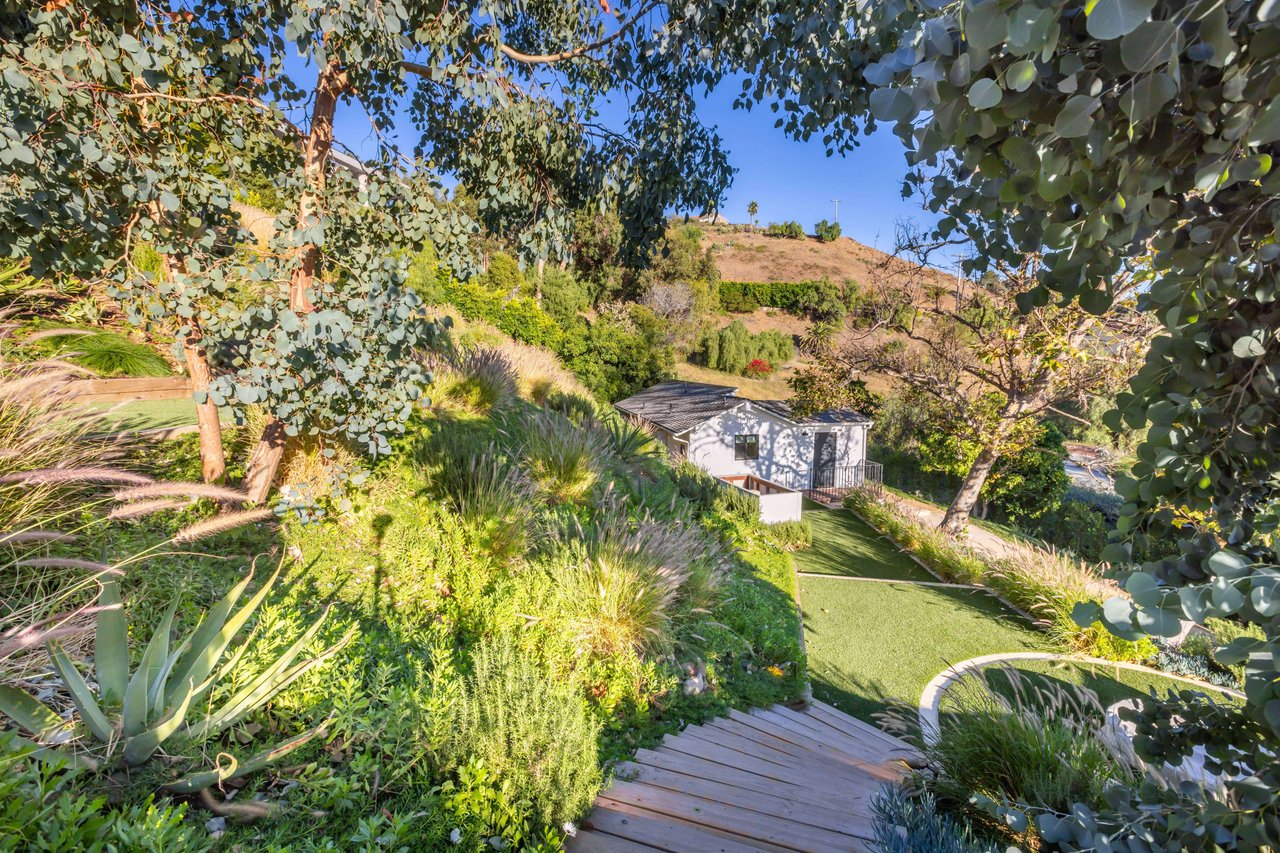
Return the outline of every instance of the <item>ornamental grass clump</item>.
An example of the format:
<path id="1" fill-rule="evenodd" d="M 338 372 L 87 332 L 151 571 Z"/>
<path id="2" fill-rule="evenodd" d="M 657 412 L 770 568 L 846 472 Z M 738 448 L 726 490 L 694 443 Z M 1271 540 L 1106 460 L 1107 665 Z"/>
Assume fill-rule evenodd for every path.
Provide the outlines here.
<path id="1" fill-rule="evenodd" d="M 588 529 L 576 528 L 566 538 L 566 568 L 557 578 L 562 604 L 575 645 L 582 651 L 603 657 L 633 654 L 661 654 L 673 649 L 678 620 L 691 613 L 706 613 L 718 600 L 728 558 L 723 549 L 689 521 L 662 522 L 645 513 L 634 522 L 618 506 L 606 508 Z"/>
<path id="2" fill-rule="evenodd" d="M 610 454 L 603 440 L 595 430 L 576 427 L 560 413 L 539 409 L 524 416 L 519 426 L 523 440 L 520 453 L 524 466 L 540 493 L 551 502 L 569 504 L 580 503 L 588 497 L 610 461 Z"/>
<path id="3" fill-rule="evenodd" d="M 442 423 L 431 435 L 419 441 L 414 450 L 414 460 L 427 472 L 436 493 L 447 501 L 456 512 L 470 523 L 484 548 L 501 561 L 512 559 L 526 552 L 531 538 L 536 506 L 537 491 L 527 472 L 514 462 L 501 445 L 486 440 L 486 435 L 457 424 Z"/>
<path id="4" fill-rule="evenodd" d="M 1056 642 L 1073 651 L 1110 660 L 1138 662 L 1153 658 L 1158 650 L 1149 639 L 1130 641 L 1114 636 L 1098 621 L 1087 627 L 1078 626 L 1072 615 L 1077 604 L 1103 601 L 1123 594 L 1119 586 L 1101 576 L 1087 564 L 1055 550 L 1010 543 L 1003 558 L 994 561 L 981 580 L 998 591 L 1013 604 L 1031 614 Z"/>
<path id="5" fill-rule="evenodd" d="M 1100 734 L 1105 712 L 1092 690 L 1028 679 L 1012 668 L 1004 667 L 998 672 L 999 691 L 988 672 L 965 673 L 948 687 L 942 701 L 939 730 L 935 733 L 921 732 L 915 706 L 896 709 L 886 716 L 885 727 L 922 749 L 927 766 L 915 777 L 915 782 L 933 794 L 946 809 L 970 813 L 995 828 L 1023 838 L 1034 831 L 1032 817 L 1040 813 L 1069 813 L 1077 803 L 1096 809 L 1106 806 L 1108 789 L 1115 785 L 1135 785 L 1141 780 L 1134 767 L 1118 760 Z"/>
<path id="6" fill-rule="evenodd" d="M 443 376 L 437 381 L 441 390 L 438 398 L 466 411 L 482 415 L 497 411 L 510 404 L 517 396 L 517 376 L 512 366 L 501 352 L 488 347 L 477 347 L 452 356 L 446 362 Z"/>
<path id="7" fill-rule="evenodd" d="M 603 782 L 598 759 L 600 728 L 575 685 L 553 677 L 505 636 L 482 639 L 472 653 L 473 672 L 446 698 L 449 710 L 440 716 L 433 740 L 441 766 L 447 771 L 476 773 L 477 767 L 497 778 L 496 793 L 503 801 L 503 813 L 531 815 L 536 827 L 490 826 L 489 830 L 511 844 L 539 834 L 538 828 L 559 828 L 585 816 Z"/>

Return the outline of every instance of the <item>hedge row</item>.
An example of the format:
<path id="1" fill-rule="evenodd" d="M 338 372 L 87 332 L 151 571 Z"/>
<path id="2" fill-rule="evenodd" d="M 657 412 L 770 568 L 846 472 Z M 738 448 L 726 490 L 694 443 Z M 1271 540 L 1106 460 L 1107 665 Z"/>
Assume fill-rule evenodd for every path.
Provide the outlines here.
<path id="1" fill-rule="evenodd" d="M 719 286 L 719 297 L 721 309 L 732 312 L 747 312 L 762 307 L 771 307 L 800 313 L 816 301 L 817 292 L 822 286 L 831 286 L 821 281 L 787 282 L 760 282 L 720 281 Z"/>

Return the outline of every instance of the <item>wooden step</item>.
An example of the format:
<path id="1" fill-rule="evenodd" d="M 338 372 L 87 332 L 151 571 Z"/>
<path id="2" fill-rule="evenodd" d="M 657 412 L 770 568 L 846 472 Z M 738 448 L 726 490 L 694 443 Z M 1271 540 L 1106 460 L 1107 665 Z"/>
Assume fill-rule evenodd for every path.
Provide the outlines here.
<path id="1" fill-rule="evenodd" d="M 871 810 L 867 802 L 856 803 L 852 809 L 838 809 L 821 806 L 810 801 L 779 796 L 769 792 L 751 791 L 721 782 L 691 776 L 645 765 L 625 764 L 618 768 L 619 777 L 631 781 L 714 800 L 786 819 L 830 828 L 843 833 L 869 838 Z"/>
<path id="2" fill-rule="evenodd" d="M 669 853 L 687 853 L 693 850 L 721 853 L 774 853 L 774 849 L 759 846 L 746 841 L 729 838 L 683 821 L 674 821 L 652 812 L 615 800 L 611 796 L 602 795 L 586 825 L 590 830 Z M 567 847 L 572 853 L 576 853 L 576 838 Z"/>
<path id="3" fill-rule="evenodd" d="M 767 815 L 745 808 L 639 783 L 621 782 L 610 787 L 609 800 L 625 802 L 656 813 L 689 821 L 736 835 L 753 842 L 764 842 L 788 850 L 822 852 L 866 849 L 865 841 L 829 829 Z"/>

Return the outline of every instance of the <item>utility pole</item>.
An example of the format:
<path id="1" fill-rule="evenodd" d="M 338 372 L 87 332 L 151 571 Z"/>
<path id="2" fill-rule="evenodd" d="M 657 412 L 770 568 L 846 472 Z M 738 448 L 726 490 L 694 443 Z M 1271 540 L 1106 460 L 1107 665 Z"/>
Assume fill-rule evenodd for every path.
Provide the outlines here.
<path id="1" fill-rule="evenodd" d="M 839 207 L 841 200 L 839 199 L 831 199 L 834 206 L 834 223 L 838 225 L 838 215 Z"/>

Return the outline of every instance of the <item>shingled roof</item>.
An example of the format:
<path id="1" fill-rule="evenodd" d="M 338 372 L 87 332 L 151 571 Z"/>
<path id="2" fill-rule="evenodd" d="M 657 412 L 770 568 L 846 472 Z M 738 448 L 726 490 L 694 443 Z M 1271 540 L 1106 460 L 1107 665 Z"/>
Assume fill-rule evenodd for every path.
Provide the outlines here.
<path id="1" fill-rule="evenodd" d="M 751 404 L 781 419 L 800 425 L 814 425 L 869 424 L 870 420 L 856 411 L 845 409 L 833 409 L 802 418 L 793 418 L 789 402 L 779 400 L 750 400 L 737 396 L 737 388 L 725 386 L 674 380 L 669 380 L 644 390 L 615 404 L 620 411 L 650 422 L 674 434 L 681 434 L 716 416 L 745 404 Z"/>
<path id="2" fill-rule="evenodd" d="M 618 409 L 652 423 L 674 434 L 682 433 L 722 413 L 737 407 L 747 401 L 736 396 L 737 389 L 732 387 L 675 380 L 669 380 L 644 390 L 615 404 Z"/>

